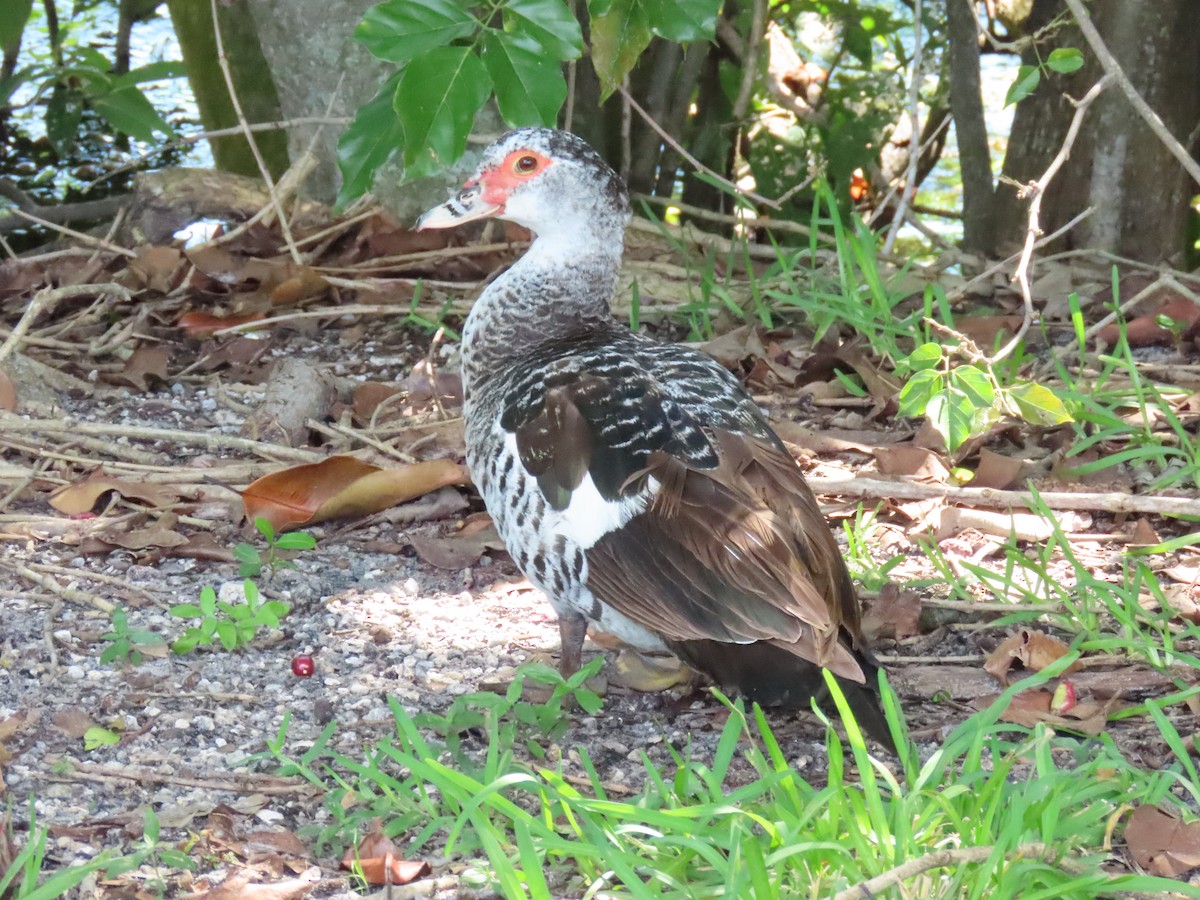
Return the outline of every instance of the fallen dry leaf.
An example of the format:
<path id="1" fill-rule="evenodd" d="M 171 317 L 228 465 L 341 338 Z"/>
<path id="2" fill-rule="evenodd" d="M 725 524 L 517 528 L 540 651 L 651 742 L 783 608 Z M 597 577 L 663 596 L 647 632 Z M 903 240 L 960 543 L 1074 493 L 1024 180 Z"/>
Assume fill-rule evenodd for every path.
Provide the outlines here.
<path id="1" fill-rule="evenodd" d="M 922 606 L 919 594 L 914 591 L 901 590 L 898 585 L 888 582 L 882 589 L 878 597 L 867 605 L 862 617 L 862 630 L 869 640 L 884 638 L 902 640 L 920 633 L 920 619 Z"/>
<path id="2" fill-rule="evenodd" d="M 363 425 L 370 423 L 380 405 L 394 397 L 399 397 L 403 395 L 404 390 L 401 386 L 376 382 L 364 382 L 356 385 L 353 391 L 351 404 L 355 420 L 358 424 Z M 398 413 L 399 407 L 398 403 L 394 408 Z M 386 417 L 379 420 L 386 421 Z"/>
<path id="3" fill-rule="evenodd" d="M 357 847 L 348 848 L 341 862 L 341 868 L 348 870 L 360 869 L 364 878 L 371 884 L 406 884 L 429 874 L 431 870 L 430 863 L 423 861 L 419 862 L 405 860 L 397 847 L 382 831 L 381 826 L 377 823 L 371 832 L 364 837 Z"/>
<path id="4" fill-rule="evenodd" d="M 176 272 L 182 260 L 182 253 L 178 248 L 167 246 L 145 246 L 138 249 L 136 258 L 130 261 L 127 270 L 136 277 L 143 287 L 164 294 L 169 293 L 174 285 Z"/>
<path id="5" fill-rule="evenodd" d="M 1070 709 L 1063 709 L 1061 716 L 1053 711 L 1054 694 L 1048 690 L 1037 689 L 1019 692 L 1000 715 L 1000 720 L 1030 728 L 1042 724 L 1058 729 L 1091 735 L 1097 735 L 1104 731 L 1109 711 L 1117 705 L 1114 700 L 1101 705 L 1093 701 L 1076 702 Z M 991 694 L 972 700 L 972 706 L 978 710 L 985 709 L 999 698 L 1001 694 Z"/>
<path id="6" fill-rule="evenodd" d="M 247 518 L 252 521 L 261 516 L 279 530 L 341 517 L 368 515 L 380 511 L 448 485 L 469 483 L 469 475 L 462 465 L 447 459 L 427 461 L 392 469 L 383 469 L 349 456 L 338 455 L 318 463 L 296 466 L 258 478 L 242 494 Z"/>
<path id="7" fill-rule="evenodd" d="M 64 707 L 55 711 L 51 720 L 54 726 L 68 736 L 74 738 L 82 738 L 88 730 L 99 725 L 89 714 L 79 707 Z"/>
<path id="8" fill-rule="evenodd" d="M 956 317 L 954 325 L 957 330 L 971 339 L 986 353 L 994 352 L 998 347 L 998 340 L 1001 334 L 1015 334 L 1022 322 L 1022 316 L 993 315 L 989 316 L 974 316 Z"/>
<path id="9" fill-rule="evenodd" d="M 1176 338 L 1175 333 L 1159 324 L 1159 318 L 1164 317 L 1176 323 L 1178 331 L 1186 331 L 1200 322 L 1200 306 L 1189 298 L 1177 296 L 1163 303 L 1154 311 L 1131 319 L 1125 323 L 1124 330 L 1130 347 L 1172 344 Z M 1097 335 L 1100 340 L 1111 346 L 1115 345 L 1120 336 L 1121 328 L 1116 322 L 1101 328 Z"/>
<path id="10" fill-rule="evenodd" d="M 1153 874 L 1165 877 L 1178 878 L 1200 865 L 1200 822 L 1185 822 L 1155 806 L 1143 805 L 1135 810 L 1126 827 L 1124 837 L 1134 861 L 1143 869 Z"/>
<path id="11" fill-rule="evenodd" d="M 468 522 L 467 526 L 448 536 L 426 535 L 412 535 L 410 543 L 422 560 L 436 567 L 455 571 L 474 565 L 487 550 L 505 550 L 505 545 L 496 532 L 490 516 L 484 515 Z"/>
<path id="12" fill-rule="evenodd" d="M 147 390 L 155 384 L 166 380 L 170 352 L 166 347 L 159 345 L 140 345 L 126 362 L 121 372 L 110 375 L 108 379 L 114 383 L 128 385 L 141 390 Z"/>
<path id="13" fill-rule="evenodd" d="M 189 895 L 188 900 L 295 900 L 311 892 L 320 880 L 320 871 L 315 867 L 299 877 L 271 883 L 250 883 L 248 874 L 241 872 L 230 876 L 224 883 L 213 889 L 200 894 Z"/>
<path id="14" fill-rule="evenodd" d="M 1010 488 L 1017 480 L 1025 465 L 1024 461 L 1001 455 L 983 447 L 980 451 L 980 460 L 970 484 L 971 487 L 990 488 L 1002 490 Z"/>
<path id="15" fill-rule="evenodd" d="M 1009 674 L 1015 665 L 1037 672 L 1041 670 L 1068 652 L 1068 648 L 1059 640 L 1038 630 L 1020 629 L 1002 642 L 984 664 L 984 669 L 991 674 L 1003 685 L 1010 684 Z M 1080 665 L 1077 661 L 1064 671 L 1064 675 L 1077 671 Z"/>
<path id="16" fill-rule="evenodd" d="M 435 383 L 438 397 L 444 407 L 456 408 L 461 406 L 463 401 L 463 391 L 461 375 L 456 372 L 451 372 L 435 369 L 432 380 L 430 376 L 430 367 L 427 360 L 422 360 L 417 363 L 404 383 L 409 405 L 413 407 L 424 407 L 433 401 Z"/>
<path id="17" fill-rule="evenodd" d="M 880 473 L 887 475 L 905 476 L 919 480 L 943 483 L 949 478 L 949 470 L 939 455 L 926 448 L 910 445 L 876 447 L 871 450 L 876 459 Z"/>
<path id="18" fill-rule="evenodd" d="M 126 499 L 138 500 L 156 508 L 168 507 L 177 500 L 178 494 L 167 486 L 136 482 L 107 476 L 98 468 L 85 479 L 56 489 L 49 497 L 49 504 L 66 515 L 78 515 L 94 511 L 101 498 L 114 491 Z"/>
<path id="19" fill-rule="evenodd" d="M 11 412 L 15 412 L 17 400 L 15 387 L 10 377 L 2 370 L 0 370 L 0 410 Z"/>
<path id="20" fill-rule="evenodd" d="M 177 321 L 178 327 L 182 328 L 189 337 L 196 338 L 206 337 L 220 330 L 261 320 L 265 318 L 265 313 L 260 311 L 231 315 L 224 317 L 202 312 L 193 311 L 182 314 Z"/>

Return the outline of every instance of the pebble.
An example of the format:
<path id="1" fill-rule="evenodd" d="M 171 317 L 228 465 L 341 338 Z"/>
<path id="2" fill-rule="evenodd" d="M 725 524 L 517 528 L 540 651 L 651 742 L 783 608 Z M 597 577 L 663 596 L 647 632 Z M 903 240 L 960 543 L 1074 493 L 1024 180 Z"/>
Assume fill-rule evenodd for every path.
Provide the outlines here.
<path id="1" fill-rule="evenodd" d="M 67 667 L 66 672 L 67 678 L 74 681 L 80 681 L 86 678 L 87 673 L 83 666 L 77 665 L 72 665 Z"/>

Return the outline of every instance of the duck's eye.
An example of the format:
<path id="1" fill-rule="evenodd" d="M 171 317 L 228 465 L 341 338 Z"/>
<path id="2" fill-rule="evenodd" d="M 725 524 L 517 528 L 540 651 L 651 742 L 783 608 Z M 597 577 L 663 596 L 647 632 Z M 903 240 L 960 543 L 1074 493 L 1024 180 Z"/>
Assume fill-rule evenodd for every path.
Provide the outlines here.
<path id="1" fill-rule="evenodd" d="M 518 158 L 515 163 L 515 169 L 518 173 L 525 174 L 531 173 L 537 169 L 538 165 L 538 160 L 535 156 L 529 155 L 525 155 Z"/>

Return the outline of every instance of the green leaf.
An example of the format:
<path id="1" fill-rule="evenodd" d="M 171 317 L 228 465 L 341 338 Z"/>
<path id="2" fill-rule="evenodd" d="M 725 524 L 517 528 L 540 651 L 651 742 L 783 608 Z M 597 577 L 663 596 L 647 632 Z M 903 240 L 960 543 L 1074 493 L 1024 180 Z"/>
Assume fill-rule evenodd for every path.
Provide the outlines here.
<path id="1" fill-rule="evenodd" d="M 942 436 L 945 441 L 950 454 L 954 454 L 972 435 L 976 408 L 968 397 L 957 389 L 949 387 L 945 390 L 935 395 L 929 402 L 926 409 L 926 415 L 933 426 Z"/>
<path id="2" fill-rule="evenodd" d="M 254 526 L 269 544 L 274 542 L 276 536 L 276 532 L 270 521 L 263 517 L 259 516 L 254 519 Z"/>
<path id="3" fill-rule="evenodd" d="M 157 817 L 151 808 L 147 807 L 144 819 L 144 830 L 143 834 L 146 840 L 152 844 L 157 842 L 160 834 L 160 823 Z"/>
<path id="4" fill-rule="evenodd" d="M 844 30 L 843 39 L 846 50 L 858 60 L 865 67 L 870 67 L 872 63 L 873 53 L 872 34 L 858 22 L 848 21 Z"/>
<path id="5" fill-rule="evenodd" d="M 1028 382 L 1014 385 L 1008 389 L 1009 396 L 1015 404 L 1022 419 L 1033 424 L 1042 425 L 1057 425 L 1073 421 L 1073 417 L 1058 396 L 1048 388 L 1039 384 Z"/>
<path id="6" fill-rule="evenodd" d="M 256 607 L 259 600 L 260 594 L 257 584 L 253 580 L 245 579 L 243 583 L 243 592 L 247 602 L 250 607 Z"/>
<path id="7" fill-rule="evenodd" d="M 228 651 L 233 651 L 238 645 L 238 632 L 236 626 L 228 622 L 221 622 L 216 624 L 216 634 L 222 645 Z"/>
<path id="8" fill-rule="evenodd" d="M 188 653 L 195 649 L 202 641 L 202 636 L 199 629 L 191 628 L 171 645 L 172 651 L 178 655 L 183 655 Z"/>
<path id="9" fill-rule="evenodd" d="M 93 726 L 86 731 L 83 737 L 85 750 L 92 751 L 102 747 L 116 745 L 120 740 L 120 735 L 114 732 L 99 726 Z"/>
<path id="10" fill-rule="evenodd" d="M 898 400 L 898 413 L 902 416 L 920 416 L 925 414 L 928 405 L 933 396 L 944 386 L 944 379 L 940 372 L 927 369 L 916 372 L 900 392 Z"/>
<path id="11" fill-rule="evenodd" d="M 645 9 L 651 29 L 654 34 L 673 41 L 686 42 L 711 39 L 715 33 L 717 18 L 721 5 L 721 0 L 645 0 Z"/>
<path id="12" fill-rule="evenodd" d="M 295 532 L 279 536 L 274 545 L 279 550 L 300 551 L 313 549 L 317 544 L 317 539 L 307 532 Z"/>
<path id="13" fill-rule="evenodd" d="M 280 601 L 271 600 L 263 604 L 261 609 L 270 611 L 271 614 L 278 618 L 285 616 L 290 612 L 290 604 Z"/>
<path id="14" fill-rule="evenodd" d="M 104 650 L 100 656 L 100 663 L 106 665 L 128 654 L 129 648 L 127 641 L 122 640 L 113 644 Z"/>
<path id="15" fill-rule="evenodd" d="M 187 77 L 187 71 L 186 66 L 182 60 L 162 60 L 135 68 L 113 80 L 115 86 L 120 87 L 154 81 Z"/>
<path id="16" fill-rule="evenodd" d="M 1016 103 L 1028 96 L 1035 90 L 1040 82 L 1041 74 L 1040 68 L 1036 66 L 1021 66 L 1018 70 L 1018 75 L 1006 94 L 1004 106 L 1008 106 Z"/>
<path id="17" fill-rule="evenodd" d="M 532 38 L 559 61 L 579 58 L 582 54 L 583 40 L 579 22 L 568 6 L 561 0 L 511 0 L 505 6 L 506 13 L 521 21 L 512 23 L 514 32 L 513 37 L 520 37 L 523 32 Z"/>
<path id="18" fill-rule="evenodd" d="M 421 54 L 471 34 L 476 28 L 478 23 L 468 10 L 452 0 L 391 0 L 369 8 L 355 31 L 356 40 L 378 58 L 397 63 L 408 62 Z"/>
<path id="19" fill-rule="evenodd" d="M 187 854 L 173 847 L 166 847 L 159 849 L 158 854 L 159 859 L 163 865 L 173 869 L 191 871 L 195 871 L 197 867 L 196 862 L 190 858 Z"/>
<path id="20" fill-rule="evenodd" d="M 995 404 L 996 396 L 993 384 L 986 374 L 977 367 L 972 365 L 962 365 L 951 371 L 949 375 L 949 383 L 966 395 L 976 409 L 986 409 L 991 407 Z"/>
<path id="21" fill-rule="evenodd" d="M 32 8 L 32 0 L 5 0 L 0 6 L 0 50 L 15 47 L 22 34 Z"/>
<path id="22" fill-rule="evenodd" d="M 1046 66 L 1053 71 L 1063 74 L 1069 74 L 1078 70 L 1084 65 L 1084 57 L 1079 49 L 1062 47 L 1052 51 L 1046 59 Z"/>
<path id="23" fill-rule="evenodd" d="M 593 14 L 591 21 L 591 45 L 593 65 L 601 84 L 601 100 L 605 99 L 619 87 L 651 40 L 652 35 L 648 15 L 642 0 L 614 0 L 603 15 Z"/>
<path id="24" fill-rule="evenodd" d="M 403 72 L 395 97 L 395 108 L 404 130 L 404 159 L 407 177 L 419 177 L 430 174 L 458 159 L 465 150 L 466 140 L 476 114 L 491 93 L 490 77 L 482 61 L 467 47 L 445 47 L 431 50 L 412 60 Z"/>
<path id="25" fill-rule="evenodd" d="M 215 590 L 210 586 L 206 586 L 201 590 L 200 601 L 200 609 L 204 615 L 209 616 L 215 614 L 217 600 Z"/>
<path id="26" fill-rule="evenodd" d="M 174 134 L 170 126 L 155 109 L 139 88 L 131 85 L 107 93 L 93 99 L 93 107 L 106 121 L 119 131 L 141 141 L 154 142 L 155 131 L 169 137 Z"/>
<path id="27" fill-rule="evenodd" d="M 55 151 L 60 157 L 68 155 L 76 140 L 79 126 L 82 117 L 83 103 L 82 96 L 76 91 L 59 87 L 53 92 L 46 106 L 45 118 L 46 135 Z"/>
<path id="28" fill-rule="evenodd" d="M 943 357 L 943 350 L 942 345 L 935 343 L 926 343 L 919 346 L 909 355 L 905 361 L 914 372 L 934 368 L 940 363 Z"/>
<path id="29" fill-rule="evenodd" d="M 169 614 L 179 618 L 202 618 L 205 614 L 201 608 L 193 604 L 179 604 L 169 608 Z"/>
<path id="30" fill-rule="evenodd" d="M 402 73 L 398 72 L 389 79 L 375 97 L 358 109 L 352 121 L 339 138 L 337 149 L 337 160 L 342 178 L 336 204 L 341 207 L 371 189 L 375 172 L 400 150 L 404 141 L 404 133 L 394 107 L 396 91 Z"/>
<path id="31" fill-rule="evenodd" d="M 115 607 L 112 612 L 111 619 L 113 630 L 119 632 L 123 632 L 127 630 L 127 611 L 122 607 Z"/>
<path id="32" fill-rule="evenodd" d="M 493 82 L 497 103 L 504 120 L 512 126 L 533 125 L 553 126 L 566 96 L 567 90 L 560 66 L 554 59 L 548 57 L 537 42 L 529 38 L 489 29 L 485 36 L 482 58 Z"/>

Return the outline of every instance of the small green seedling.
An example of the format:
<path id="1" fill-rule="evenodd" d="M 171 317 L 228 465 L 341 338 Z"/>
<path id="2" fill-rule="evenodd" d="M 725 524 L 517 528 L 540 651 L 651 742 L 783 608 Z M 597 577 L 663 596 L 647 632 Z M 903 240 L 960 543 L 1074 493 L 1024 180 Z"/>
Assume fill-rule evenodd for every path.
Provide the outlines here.
<path id="1" fill-rule="evenodd" d="M 101 640 L 111 643 L 101 654 L 100 659 L 101 664 L 117 663 L 120 667 L 129 664 L 136 666 L 143 662 L 144 654 L 138 647 L 148 648 L 152 647 L 159 648 L 165 645 L 164 639 L 158 633 L 145 629 L 129 629 L 127 611 L 122 607 L 113 608 L 111 630 L 101 635 Z"/>
<path id="2" fill-rule="evenodd" d="M 207 585 L 201 592 L 199 604 L 178 604 L 170 609 L 170 614 L 181 619 L 199 619 L 199 624 L 188 627 L 184 634 L 172 644 L 172 650 L 178 654 L 185 654 L 199 646 L 218 642 L 227 650 L 231 651 L 250 643 L 262 628 L 278 628 L 280 618 L 290 612 L 290 605 L 282 601 L 261 601 L 258 586 L 251 579 L 246 579 L 243 586 L 246 603 L 231 603 L 219 600 L 213 588 Z"/>
<path id="3" fill-rule="evenodd" d="M 295 568 L 295 564 L 282 553 L 309 550 L 316 546 L 316 539 L 308 532 L 297 532 L 278 535 L 273 526 L 264 517 L 256 517 L 253 524 L 266 541 L 267 549 L 265 556 L 259 549 L 247 542 L 237 543 L 233 552 L 240 564 L 238 573 L 241 578 L 251 578 L 259 576 L 266 567 L 272 574 L 281 569 Z"/>

